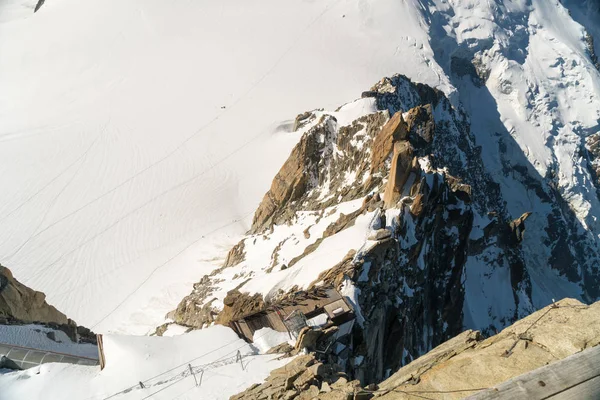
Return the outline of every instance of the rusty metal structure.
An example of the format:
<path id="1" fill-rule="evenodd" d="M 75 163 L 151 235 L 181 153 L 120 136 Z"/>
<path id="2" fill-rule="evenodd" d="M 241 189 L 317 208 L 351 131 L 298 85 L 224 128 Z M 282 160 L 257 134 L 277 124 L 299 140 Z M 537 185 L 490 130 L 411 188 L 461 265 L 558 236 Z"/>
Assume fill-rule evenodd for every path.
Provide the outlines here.
<path id="1" fill-rule="evenodd" d="M 337 324 L 353 318 L 353 310 L 335 288 L 314 288 L 309 291 L 300 291 L 293 293 L 261 310 L 245 316 L 228 325 L 241 337 L 249 342 L 253 341 L 254 332 L 264 328 L 269 328 L 281 332 L 288 332 L 292 338 L 297 327 L 291 328 L 286 323 L 286 319 L 290 320 L 291 315 L 295 314 L 294 323 L 299 323 L 300 319 L 307 320 L 321 314 L 326 314 L 331 324 Z"/>

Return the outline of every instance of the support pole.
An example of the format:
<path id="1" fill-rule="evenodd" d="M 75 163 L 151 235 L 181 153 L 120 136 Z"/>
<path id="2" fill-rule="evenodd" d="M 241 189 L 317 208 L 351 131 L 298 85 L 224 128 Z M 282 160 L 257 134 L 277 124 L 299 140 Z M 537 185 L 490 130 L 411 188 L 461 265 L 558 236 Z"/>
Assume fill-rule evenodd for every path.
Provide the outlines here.
<path id="1" fill-rule="evenodd" d="M 243 359 L 240 350 L 238 350 L 236 356 L 236 364 L 239 360 L 242 370 L 244 370 Z"/>
<path id="2" fill-rule="evenodd" d="M 191 364 L 188 364 L 189 370 L 191 374 L 194 378 L 196 386 L 197 388 L 198 386 L 198 382 L 194 372 L 192 368 Z"/>
<path id="3" fill-rule="evenodd" d="M 204 370 L 202 368 L 200 371 L 200 378 L 198 386 L 201 386 L 202 382 L 203 374 L 204 374 Z"/>

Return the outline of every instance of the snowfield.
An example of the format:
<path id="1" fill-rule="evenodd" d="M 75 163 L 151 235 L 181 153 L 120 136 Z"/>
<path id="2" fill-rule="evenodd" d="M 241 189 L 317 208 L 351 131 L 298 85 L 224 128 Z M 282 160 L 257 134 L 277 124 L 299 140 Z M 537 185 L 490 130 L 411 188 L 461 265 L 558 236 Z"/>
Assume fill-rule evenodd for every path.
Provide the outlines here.
<path id="1" fill-rule="evenodd" d="M 33 1 L 5 0 L 0 7 L 0 185 L 8 195 L 0 198 L 0 259 L 23 283 L 47 294 L 49 302 L 78 322 L 99 332 L 145 334 L 153 330 L 199 278 L 219 265 L 227 251 L 249 227 L 250 218 L 274 175 L 300 136 L 290 133 L 293 118 L 302 111 L 322 106 L 331 109 L 352 99 L 385 75 L 402 72 L 422 82 L 444 87 L 446 81 L 431 59 L 427 35 L 417 11 L 410 2 L 341 0 L 280 2 L 272 0 L 227 1 L 57 0 L 48 1 L 33 15 Z"/>

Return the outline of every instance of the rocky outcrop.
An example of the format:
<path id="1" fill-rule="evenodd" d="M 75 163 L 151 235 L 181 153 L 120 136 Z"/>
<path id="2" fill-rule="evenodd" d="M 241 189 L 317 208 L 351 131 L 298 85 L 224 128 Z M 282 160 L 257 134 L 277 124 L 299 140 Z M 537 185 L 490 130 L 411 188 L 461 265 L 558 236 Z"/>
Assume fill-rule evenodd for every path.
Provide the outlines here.
<path id="1" fill-rule="evenodd" d="M 241 241 L 233 247 L 229 252 L 223 265 L 224 268 L 230 267 L 238 264 L 245 259 L 245 241 Z"/>
<path id="2" fill-rule="evenodd" d="M 567 357 L 600 344 L 600 302 L 587 306 L 574 299 L 565 299 L 540 310 L 508 327 L 497 334 L 486 339 L 479 331 L 467 330 L 438 346 L 400 369 L 385 380 L 363 387 L 359 381 L 354 381 L 335 364 L 323 363 L 310 354 L 297 357 L 285 366 L 273 371 L 263 384 L 257 384 L 240 394 L 232 396 L 231 400 L 290 399 L 364 399 L 379 398 L 387 400 L 410 399 L 425 396 L 429 399 L 460 399 L 494 386 L 529 371 L 554 363 Z"/>
<path id="3" fill-rule="evenodd" d="M 78 326 L 75 322 L 46 302 L 44 293 L 32 289 L 24 285 L 17 280 L 9 269 L 0 265 L 0 324 L 29 324 L 33 323 L 42 325 L 65 332 L 70 339 L 75 342 L 79 342 L 96 343 L 95 333 L 82 326 Z"/>
<path id="4" fill-rule="evenodd" d="M 296 263 L 311 254 L 315 263 L 323 242 L 349 228 L 362 215 L 369 213 L 368 229 L 355 235 L 365 240 L 338 260 L 325 260 L 333 267 L 311 280 L 310 289 L 327 284 L 346 294 L 356 310 L 357 322 L 344 351 L 330 356 L 329 363 L 342 366 L 349 376 L 366 384 L 377 382 L 465 329 L 479 330 L 483 337 L 492 335 L 558 297 L 565 297 L 564 290 L 581 299 L 596 299 L 598 291 L 597 269 L 594 265 L 596 251 L 561 195 L 545 178 L 533 178 L 534 167 L 513 162 L 510 154 L 516 150 L 499 139 L 498 163 L 503 167 L 492 176 L 510 176 L 515 185 L 525 185 L 527 194 L 536 201 L 519 200 L 509 204 L 502 194 L 508 190 L 492 179 L 470 130 L 469 119 L 442 92 L 399 75 L 378 81 L 359 101 L 379 110 L 357 118 L 346 126 L 338 126 L 337 113 L 315 111 L 297 119 L 303 136 L 273 182 L 256 213 L 251 232 L 243 241 L 246 252 L 255 244 L 272 256 L 270 260 L 263 260 L 258 268 L 243 260 L 239 246 L 231 252 L 227 267 L 241 269 L 234 277 L 240 294 L 222 312 L 224 321 L 268 306 L 270 301 L 282 299 L 299 288 L 277 284 L 267 295 L 268 301 L 243 292 L 246 282 L 274 272 L 287 277 L 297 276 Z M 347 208 L 351 199 L 353 212 L 339 217 L 323 231 L 323 226 L 313 229 L 341 203 Z M 299 230 L 285 225 L 303 224 Z M 527 209 L 534 203 L 545 207 Z"/>
<path id="5" fill-rule="evenodd" d="M 276 400 L 280 399 L 287 400 L 308 400 L 317 398 L 331 400 L 343 400 L 355 398 L 355 394 L 366 393 L 360 386 L 359 381 L 349 381 L 348 377 L 337 366 L 318 362 L 312 354 L 295 357 L 293 361 L 280 368 L 273 370 L 264 383 L 254 385 L 242 393 L 232 396 L 229 400 L 258 400 L 269 399 Z"/>
<path id="6" fill-rule="evenodd" d="M 484 388 L 490 388 L 516 376 L 562 359 L 586 349 L 600 344 L 600 303 L 587 306 L 574 299 L 565 299 L 540 310 L 508 327 L 498 334 L 485 340 L 477 331 L 467 331 L 434 349 L 401 369 L 379 385 L 379 390 L 374 395 L 383 399 L 409 399 L 411 392 L 428 393 L 427 397 L 433 399 L 459 399 L 477 392 Z"/>
<path id="7" fill-rule="evenodd" d="M 362 150 L 369 147 L 388 118 L 387 112 L 378 112 L 357 119 L 349 126 L 338 126 L 335 117 L 325 114 L 305 133 L 273 180 L 270 190 L 265 195 L 254 216 L 251 233 L 259 233 L 275 224 L 288 223 L 298 210 L 321 210 L 333 204 L 366 196 L 370 191 L 381 183 L 384 175 L 371 176 L 368 180 L 371 170 L 371 154 Z M 360 182 L 347 182 L 344 178 L 347 171 L 360 178 Z M 338 195 L 324 198 L 323 191 Z M 342 158 L 337 156 L 336 151 L 342 151 L 346 156 Z"/>
<path id="8" fill-rule="evenodd" d="M 194 284 L 192 293 L 181 300 L 176 309 L 167 315 L 167 317 L 173 319 L 177 324 L 185 326 L 200 328 L 215 321 L 218 311 L 212 305 L 215 299 L 208 300 L 214 291 L 214 285 L 218 283 L 216 279 L 208 275 L 204 275 L 200 281 Z M 156 334 L 161 334 L 158 330 Z M 232 249 L 231 254 L 234 250 Z"/>
<path id="9" fill-rule="evenodd" d="M 365 320 L 362 328 L 356 327 L 351 357 L 346 360 L 346 367 L 350 374 L 365 383 L 377 382 L 384 378 L 387 370 L 394 371 L 407 362 L 461 331 L 463 326 L 461 313 L 463 297 L 461 282 L 473 218 L 472 207 L 463 200 L 469 197 L 466 193 L 453 190 L 445 175 L 436 173 L 432 176 L 417 169 L 415 182 L 410 190 L 413 194 L 412 205 L 410 197 L 401 203 L 399 213 L 392 222 L 387 235 L 376 233 L 372 238 L 375 242 L 356 256 L 352 266 L 358 271 L 350 275 L 344 270 L 344 276 L 352 276 L 351 283 L 359 289 L 358 303 Z"/>
<path id="10" fill-rule="evenodd" d="M 233 290 L 228 293 L 224 300 L 224 307 L 217 317 L 216 322 L 220 324 L 226 325 L 230 322 L 239 319 L 244 316 L 258 312 L 265 309 L 266 305 L 263 298 L 260 294 L 249 295 L 242 293 L 238 290 Z"/>
<path id="11" fill-rule="evenodd" d="M 349 375 L 365 384 L 380 381 L 388 371 L 393 371 L 464 330 L 465 274 L 469 258 L 489 264 L 493 261 L 498 267 L 509 271 L 514 304 L 518 304 L 532 294 L 520 252 L 527 213 L 515 220 L 506 217 L 504 206 L 500 201 L 497 188 L 485 172 L 463 115 L 454 109 L 440 92 L 422 85 L 414 84 L 401 76 L 380 81 L 369 94 L 393 116 L 372 139 L 370 163 L 372 176 L 383 175 L 380 185 L 386 181 L 384 203 L 393 217 L 382 230 L 371 232 L 365 247 L 355 256 L 348 257 L 314 281 L 333 285 L 341 291 L 349 285 L 356 287 L 359 294 L 356 300 L 365 323 L 356 325 L 349 351 L 331 361 L 344 366 Z M 509 315 L 490 316 L 494 323 L 480 327 L 487 335 L 522 316 L 517 309 Z M 472 234 L 475 216 L 489 209 L 494 211 L 480 238 Z"/>
<path id="12" fill-rule="evenodd" d="M 371 147 L 372 158 L 371 173 L 385 171 L 385 163 L 393 149 L 395 142 L 406 139 L 408 131 L 408 128 L 403 118 L 402 113 L 398 111 L 392 117 L 383 127 L 375 138 Z"/>
<path id="13" fill-rule="evenodd" d="M 403 195 L 404 186 L 407 181 L 413 165 L 413 147 L 408 141 L 404 140 L 395 143 L 388 182 L 384 196 L 384 203 L 386 208 L 394 207 Z"/>
<path id="14" fill-rule="evenodd" d="M 24 285 L 14 278 L 10 270 L 6 267 L 0 266 L 0 318 L 19 320 L 23 322 L 37 322 L 46 323 L 67 324 L 69 320 L 66 315 L 60 312 L 54 307 L 50 305 L 46 302 L 44 293 L 31 289 Z"/>

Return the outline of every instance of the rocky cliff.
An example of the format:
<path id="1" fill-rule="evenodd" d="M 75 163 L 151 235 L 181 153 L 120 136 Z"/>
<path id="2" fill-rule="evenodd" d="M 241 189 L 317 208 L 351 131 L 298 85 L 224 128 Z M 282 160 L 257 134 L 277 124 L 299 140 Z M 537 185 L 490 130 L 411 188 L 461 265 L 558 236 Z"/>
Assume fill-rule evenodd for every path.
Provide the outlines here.
<path id="1" fill-rule="evenodd" d="M 22 284 L 14 277 L 9 269 L 0 265 L 0 324 L 39 324 L 63 331 L 75 342 L 82 341 L 95 343 L 96 339 L 94 333 L 85 327 L 79 326 L 72 320 L 52 306 L 46 302 L 44 293 L 32 289 Z"/>
<path id="2" fill-rule="evenodd" d="M 497 334 L 486 339 L 477 331 L 466 331 L 404 367 L 380 384 L 374 396 L 386 399 L 403 399 L 410 398 L 410 392 L 431 392 L 427 396 L 433 399 L 459 399 L 478 392 L 483 388 L 491 388 L 509 379 L 535 369 L 555 362 L 600 344 L 600 303 L 595 303 L 589 306 L 573 299 L 564 299 L 540 310 L 508 327 Z"/>
<path id="3" fill-rule="evenodd" d="M 68 324 L 68 318 L 54 307 L 48 304 L 43 293 L 29 288 L 24 285 L 14 278 L 10 270 L 6 267 L 0 266 L 0 317 L 7 319 L 12 319 L 27 322 L 35 322 L 64 324 Z"/>
<path id="4" fill-rule="evenodd" d="M 261 310 L 298 291 L 325 285 L 337 288 L 355 308 L 358 321 L 345 351 L 334 355 L 331 361 L 364 384 L 379 382 L 403 366 L 466 329 L 478 330 L 487 337 L 557 299 L 568 296 L 589 302 L 599 297 L 598 247 L 549 175 L 542 178 L 531 164 L 517 154 L 516 145 L 500 134 L 496 137 L 498 154 L 502 162 L 502 171 L 493 170 L 484 159 L 465 112 L 440 91 L 399 75 L 381 80 L 357 100 L 331 112 L 316 110 L 299 115 L 294 126 L 300 139 L 256 210 L 251 230 L 230 252 L 224 265 L 196 285 L 194 292 L 183 300 L 174 314 L 175 322 L 198 328 L 214 321 L 225 324 L 242 315 Z"/>
<path id="5" fill-rule="evenodd" d="M 334 365 L 323 364 L 310 355 L 299 356 L 287 365 L 272 372 L 264 384 L 256 385 L 233 397 L 232 400 L 252 400 L 265 398 L 278 399 L 310 399 L 335 400 L 379 398 L 389 400 L 410 399 L 424 397 L 428 399 L 460 399 L 481 392 L 519 375 L 556 362 L 600 344 L 600 303 L 587 306 L 573 299 L 565 299 L 536 312 L 508 327 L 499 333 L 486 339 L 479 331 L 467 330 L 408 364 L 382 382 L 362 387 L 359 381 L 349 381 L 348 375 L 342 372 Z"/>

